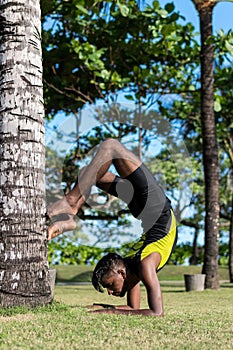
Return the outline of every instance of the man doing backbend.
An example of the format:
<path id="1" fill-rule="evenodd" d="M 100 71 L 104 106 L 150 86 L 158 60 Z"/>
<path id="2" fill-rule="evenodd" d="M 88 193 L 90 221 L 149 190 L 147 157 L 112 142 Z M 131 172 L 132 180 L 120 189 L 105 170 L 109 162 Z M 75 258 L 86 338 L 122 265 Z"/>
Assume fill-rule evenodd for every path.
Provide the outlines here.
<path id="1" fill-rule="evenodd" d="M 74 187 L 64 198 L 56 202 L 49 207 L 47 213 L 50 218 L 55 217 L 61 214 L 66 214 L 68 220 L 54 222 L 48 229 L 48 239 L 52 239 L 63 232 L 74 229 L 76 225 L 73 217 L 87 200 L 91 187 L 94 185 L 110 194 L 120 198 L 126 203 L 132 215 L 141 221 L 144 233 L 141 237 L 133 246 L 130 252 L 124 257 L 111 253 L 102 258 L 95 267 L 92 280 L 93 285 L 98 291 L 102 291 L 102 287 L 107 289 L 109 295 L 121 297 L 127 294 L 127 305 L 95 310 L 95 312 L 125 314 L 134 314 L 158 316 L 163 316 L 164 312 L 163 307 L 162 295 L 157 273 L 167 262 L 174 248 L 177 238 L 176 220 L 171 207 L 170 201 L 156 182 L 152 174 L 136 156 L 115 139 L 106 139 L 99 147 L 90 164 L 82 169 Z M 146 286 L 149 309 L 140 309 L 140 280 Z M 117 176 L 108 170 L 113 163 L 119 175 Z"/>

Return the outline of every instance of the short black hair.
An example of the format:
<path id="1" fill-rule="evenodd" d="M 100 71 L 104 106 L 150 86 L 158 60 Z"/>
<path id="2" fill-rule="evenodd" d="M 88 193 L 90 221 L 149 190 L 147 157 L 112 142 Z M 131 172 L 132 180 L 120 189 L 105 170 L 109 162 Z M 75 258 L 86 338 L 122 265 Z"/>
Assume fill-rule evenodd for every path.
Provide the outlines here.
<path id="1" fill-rule="evenodd" d="M 102 281 L 103 277 L 108 275 L 112 272 L 116 270 L 118 268 L 124 266 L 124 260 L 119 254 L 113 253 L 108 253 L 107 255 L 100 259 L 95 268 L 93 274 L 92 279 L 92 283 L 95 289 L 100 292 L 104 292 L 104 290 L 101 286 Z"/>

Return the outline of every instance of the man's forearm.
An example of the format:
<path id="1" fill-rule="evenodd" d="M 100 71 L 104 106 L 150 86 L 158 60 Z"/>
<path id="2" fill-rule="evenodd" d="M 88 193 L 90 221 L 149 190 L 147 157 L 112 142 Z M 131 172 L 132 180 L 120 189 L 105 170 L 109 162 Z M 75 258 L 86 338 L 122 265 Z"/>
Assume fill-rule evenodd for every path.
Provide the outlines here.
<path id="1" fill-rule="evenodd" d="M 159 314 L 149 309 L 122 309 L 118 308 L 117 309 L 113 309 L 95 310 L 90 312 L 95 313 L 101 313 L 114 314 L 131 315 L 133 316 L 134 315 L 153 316 L 164 316 L 164 314 L 163 313 Z"/>
<path id="2" fill-rule="evenodd" d="M 95 308 L 100 309 L 98 308 L 107 309 L 114 309 L 129 310 L 133 310 L 133 308 L 127 305 L 116 305 L 100 303 L 92 303 L 94 304 L 86 307 L 91 309 Z"/>
<path id="3" fill-rule="evenodd" d="M 159 315 L 163 315 L 163 304 L 162 295 L 161 291 L 160 286 L 156 288 L 151 289 L 153 290 L 148 291 L 148 301 L 149 307 L 154 313 Z"/>

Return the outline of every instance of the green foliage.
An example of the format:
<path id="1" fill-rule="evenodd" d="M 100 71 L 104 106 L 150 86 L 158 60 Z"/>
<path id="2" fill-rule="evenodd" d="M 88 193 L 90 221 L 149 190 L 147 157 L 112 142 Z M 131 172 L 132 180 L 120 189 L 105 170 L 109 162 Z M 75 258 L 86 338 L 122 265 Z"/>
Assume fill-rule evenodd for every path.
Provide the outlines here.
<path id="1" fill-rule="evenodd" d="M 94 265 L 105 255 L 110 252 L 114 252 L 124 256 L 129 252 L 134 242 L 129 242 L 122 245 L 118 247 L 114 247 L 104 248 L 87 245 L 78 245 L 74 242 L 71 242 L 64 238 L 57 241 L 53 240 L 49 242 L 48 247 L 48 255 L 49 263 L 53 265 Z M 177 245 L 169 261 L 169 264 L 176 265 L 181 265 L 188 264 L 190 259 L 193 254 L 193 246 L 189 243 L 181 243 L 183 244 Z M 228 245 L 224 243 L 220 243 L 219 250 L 219 265 L 227 265 L 229 258 L 229 249 Z M 204 251 L 203 247 L 198 246 L 198 250 L 199 252 L 197 264 L 202 264 Z"/>
<path id="2" fill-rule="evenodd" d="M 115 252 L 123 256 L 128 252 L 133 243 L 124 244 L 120 247 L 116 248 L 104 248 L 92 246 L 84 245 L 77 245 L 77 243 L 70 241 L 63 237 L 62 239 L 50 241 L 48 245 L 48 260 L 50 264 L 54 265 L 58 264 L 71 265 L 94 265 L 106 254 L 111 252 Z"/>
<path id="3" fill-rule="evenodd" d="M 192 254 L 192 247 L 188 244 L 182 244 L 178 246 L 177 246 L 175 250 L 172 254 L 170 262 L 170 264 L 181 265 L 182 265 L 186 262 L 187 263 L 188 258 L 190 258 Z"/>
<path id="4" fill-rule="evenodd" d="M 219 265 L 221 265 L 225 266 L 229 264 L 229 245 L 225 243 L 221 243 L 223 244 L 220 244 L 219 249 Z"/>
<path id="5" fill-rule="evenodd" d="M 184 25 L 178 24 L 181 17 L 175 10 L 173 4 L 167 4 L 164 9 L 160 7 L 159 2 L 155 1 L 141 10 L 136 0 L 107 2 L 100 1 L 96 2 L 90 0 L 86 2 L 74 0 L 65 2 L 56 1 L 50 1 L 50 6 L 42 0 L 42 7 L 44 28 L 43 35 L 44 76 L 46 81 L 45 88 L 45 101 L 47 109 L 47 115 L 54 115 L 60 110 L 69 113 L 75 113 L 85 102 L 94 102 L 96 98 L 106 98 L 111 93 L 124 89 L 131 92 L 130 98 L 137 99 L 147 98 L 147 94 L 162 93 L 171 93 L 190 85 L 191 70 L 195 68 L 198 57 L 198 47 L 194 39 L 194 27 L 189 23 Z"/>
<path id="6" fill-rule="evenodd" d="M 181 243 L 183 244 L 177 245 L 177 246 L 172 254 L 169 264 L 180 265 L 189 264 L 190 258 L 192 257 L 193 253 L 193 248 L 191 244 L 185 243 L 187 244 Z M 199 247 L 198 246 L 199 254 L 197 258 L 197 264 L 202 264 L 203 262 L 203 247 Z"/>

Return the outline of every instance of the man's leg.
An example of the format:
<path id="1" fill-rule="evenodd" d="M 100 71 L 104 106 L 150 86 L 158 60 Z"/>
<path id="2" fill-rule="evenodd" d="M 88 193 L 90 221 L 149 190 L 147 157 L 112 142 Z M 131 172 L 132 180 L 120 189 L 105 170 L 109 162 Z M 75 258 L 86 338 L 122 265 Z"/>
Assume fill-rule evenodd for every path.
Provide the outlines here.
<path id="1" fill-rule="evenodd" d="M 50 218 L 60 214 L 68 214 L 70 219 L 66 222 L 59 221 L 50 226 L 48 232 L 48 238 L 50 239 L 63 232 L 71 225 L 73 230 L 75 222 L 71 217 L 76 214 L 87 198 L 90 192 L 91 186 L 97 183 L 102 183 L 102 188 L 107 190 L 115 176 L 107 171 L 112 163 L 122 178 L 126 177 L 134 171 L 141 165 L 141 161 L 131 152 L 127 149 L 115 139 L 108 139 L 99 146 L 96 154 L 89 165 L 82 170 L 73 189 L 62 199 L 56 202 L 49 207 L 47 213 Z"/>

